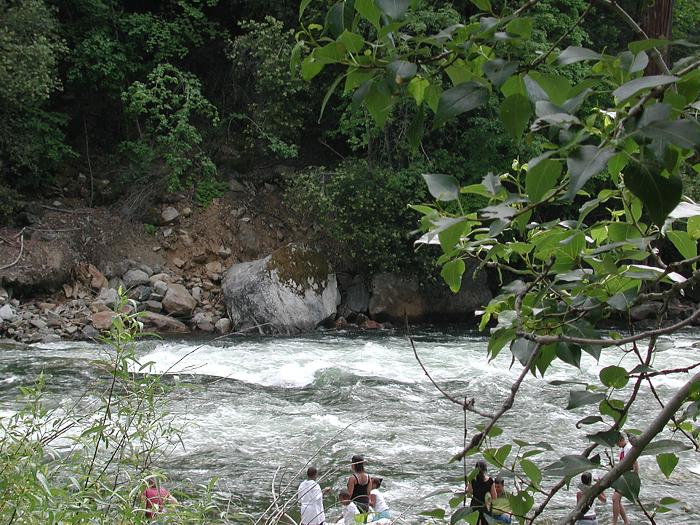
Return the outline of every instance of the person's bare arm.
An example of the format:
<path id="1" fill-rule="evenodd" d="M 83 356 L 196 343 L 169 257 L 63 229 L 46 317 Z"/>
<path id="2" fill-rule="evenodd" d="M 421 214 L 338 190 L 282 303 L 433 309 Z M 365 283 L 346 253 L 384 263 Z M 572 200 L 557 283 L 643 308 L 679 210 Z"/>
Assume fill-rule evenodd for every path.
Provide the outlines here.
<path id="1" fill-rule="evenodd" d="M 347 488 L 348 492 L 352 495 L 354 490 L 355 482 L 356 481 L 354 476 L 352 476 L 348 479 Z"/>
<path id="2" fill-rule="evenodd" d="M 370 493 L 370 504 L 372 507 L 376 507 L 376 495 Z"/>
<path id="3" fill-rule="evenodd" d="M 602 492 L 598 497 L 599 500 L 604 503 L 608 500 L 607 499 L 605 492 Z"/>
<path id="4" fill-rule="evenodd" d="M 490 493 L 492 500 L 492 501 L 496 499 L 497 499 L 497 493 L 495 488 L 495 484 L 492 479 L 492 482 L 490 486 Z"/>

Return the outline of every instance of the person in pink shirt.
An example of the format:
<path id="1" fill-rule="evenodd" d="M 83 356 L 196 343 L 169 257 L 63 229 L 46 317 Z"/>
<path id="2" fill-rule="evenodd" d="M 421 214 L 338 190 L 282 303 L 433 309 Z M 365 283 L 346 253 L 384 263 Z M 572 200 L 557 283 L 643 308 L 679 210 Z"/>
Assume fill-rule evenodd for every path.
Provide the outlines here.
<path id="1" fill-rule="evenodd" d="M 152 518 L 157 514 L 163 511 L 166 503 L 174 504 L 178 503 L 177 499 L 165 488 L 158 485 L 155 477 L 148 477 L 147 482 L 148 486 L 144 492 L 145 505 L 146 509 L 146 515 L 148 518 Z"/>

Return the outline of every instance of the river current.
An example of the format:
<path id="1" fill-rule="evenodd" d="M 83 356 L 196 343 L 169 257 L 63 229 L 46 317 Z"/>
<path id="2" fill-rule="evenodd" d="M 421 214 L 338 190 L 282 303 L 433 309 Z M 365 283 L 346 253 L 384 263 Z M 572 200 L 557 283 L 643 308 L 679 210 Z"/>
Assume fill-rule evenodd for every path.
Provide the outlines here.
<path id="1" fill-rule="evenodd" d="M 463 466 L 447 461 L 463 444 L 463 412 L 438 394 L 420 368 L 404 335 L 397 332 L 369 333 L 318 332 L 311 335 L 291 338 L 250 337 L 205 343 L 189 340 L 141 342 L 138 352 L 142 362 L 152 361 L 155 372 L 169 371 L 174 388 L 167 407 L 181 421 L 183 445 L 161 466 L 174 489 L 185 480 L 200 482 L 219 477 L 218 490 L 239 500 L 245 511 L 257 516 L 270 504 L 272 480 L 291 495 L 308 460 L 318 467 L 324 484 L 338 490 L 346 483 L 352 454 L 365 454 L 370 474 L 384 476 L 383 490 L 388 504 L 413 523 L 426 520 L 417 513 L 438 507 L 447 509 L 448 493 L 421 499 L 437 489 L 457 487 Z M 595 426 L 577 430 L 574 423 L 593 411 L 590 407 L 567 412 L 568 388 L 550 384 L 551 380 L 594 381 L 601 367 L 619 363 L 619 353 L 604 349 L 599 362 L 584 353 L 580 370 L 557 360 L 543 378 L 528 376 L 512 410 L 499 423 L 505 433 L 493 441 L 498 446 L 515 437 L 532 442 L 547 440 L 555 451 L 531 458 L 542 467 L 564 454 L 578 453 L 587 443 L 584 433 L 600 429 Z M 507 349 L 491 364 L 486 360 L 486 338 L 465 331 L 425 330 L 414 334 L 418 352 L 436 382 L 456 397 L 474 397 L 478 407 L 490 412 L 500 405 L 520 371 L 519 363 L 512 367 Z M 80 394 L 81 386 L 99 373 L 89 363 L 105 350 L 88 343 L 57 343 L 28 346 L 0 345 L 0 416 L 13 410 L 19 385 L 30 384 L 42 369 L 50 377 L 51 395 L 66 400 Z M 668 481 L 659 470 L 653 455 L 640 458 L 641 500 L 647 505 L 666 495 L 683 500 L 683 509 L 657 517 L 657 523 L 700 524 L 700 455 L 691 451 L 680 453 L 681 461 Z M 655 367 L 685 367 L 697 361 L 696 333 L 676 335 L 667 350 L 657 354 Z M 658 405 L 649 391 L 644 390 L 628 421 L 628 427 L 642 428 Z M 575 500 L 575 482 L 553 499 L 543 524 L 565 514 Z M 668 397 L 687 377 L 660 377 L 656 383 L 661 397 Z M 600 524 L 610 524 L 610 500 L 598 508 Z M 330 519 L 339 516 L 332 496 L 325 501 Z M 644 522 L 642 513 L 626 503 L 633 522 Z M 469 414 L 470 436 L 480 418 Z M 621 366 L 634 367 L 631 357 L 624 358 Z M 542 484 L 546 489 L 557 480 L 545 478 Z"/>

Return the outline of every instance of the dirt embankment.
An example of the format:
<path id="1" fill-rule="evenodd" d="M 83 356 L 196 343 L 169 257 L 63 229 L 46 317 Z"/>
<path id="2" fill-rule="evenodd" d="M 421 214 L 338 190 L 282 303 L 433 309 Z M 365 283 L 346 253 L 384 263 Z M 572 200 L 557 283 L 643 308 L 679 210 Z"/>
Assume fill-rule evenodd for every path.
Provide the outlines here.
<path id="1" fill-rule="evenodd" d="M 151 210 L 146 223 L 129 221 L 110 208 L 84 208 L 68 200 L 34 203 L 23 217 L 28 224 L 24 227 L 0 227 L 0 335 L 28 341 L 92 337 L 108 320 L 113 298 L 106 290 L 127 289 L 137 308 L 148 312 L 154 329 L 178 332 L 195 329 L 207 331 L 228 330 L 220 286 L 221 274 L 234 263 L 256 259 L 287 243 L 305 236 L 290 223 L 277 186 L 267 183 L 259 186 L 239 185 L 205 208 L 198 207 L 181 195 L 169 195 Z"/>

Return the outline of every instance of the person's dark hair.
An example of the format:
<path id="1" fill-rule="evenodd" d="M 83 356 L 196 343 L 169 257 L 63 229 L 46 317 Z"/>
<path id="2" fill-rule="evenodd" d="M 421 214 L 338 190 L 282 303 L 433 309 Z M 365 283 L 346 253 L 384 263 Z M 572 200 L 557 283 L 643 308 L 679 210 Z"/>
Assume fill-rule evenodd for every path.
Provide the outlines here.
<path id="1" fill-rule="evenodd" d="M 308 479 L 315 479 L 317 475 L 317 468 L 313 466 L 310 466 L 307 470 L 307 475 Z"/>
<path id="2" fill-rule="evenodd" d="M 375 484 L 377 488 L 380 488 L 383 480 L 383 478 L 379 477 L 373 477 L 372 479 L 372 483 L 374 486 Z"/>
<path id="3" fill-rule="evenodd" d="M 365 460 L 363 456 L 361 455 L 354 455 L 351 460 L 353 470 L 357 472 L 364 472 L 364 466 Z"/>
<path id="4" fill-rule="evenodd" d="M 339 491 L 338 495 L 339 499 L 343 500 L 346 499 L 350 499 L 350 494 L 347 489 L 342 489 L 344 490 Z"/>
<path id="5" fill-rule="evenodd" d="M 494 480 L 494 483 L 498 485 L 504 485 L 504 480 L 501 476 L 497 476 Z"/>
<path id="6" fill-rule="evenodd" d="M 592 474 L 589 472 L 584 472 L 581 476 L 581 482 L 585 485 L 591 485 L 592 481 Z"/>
<path id="7" fill-rule="evenodd" d="M 475 465 L 479 472 L 477 474 L 477 479 L 479 479 L 479 481 L 485 481 L 485 476 L 487 472 L 488 468 L 487 467 L 487 463 L 483 460 L 478 460 Z"/>

